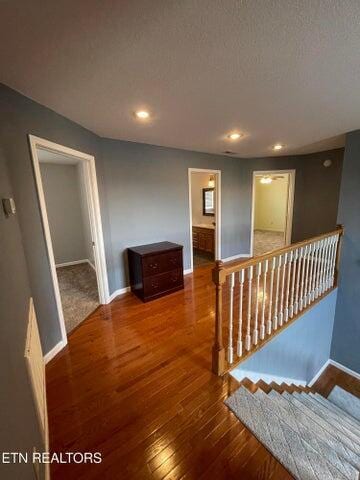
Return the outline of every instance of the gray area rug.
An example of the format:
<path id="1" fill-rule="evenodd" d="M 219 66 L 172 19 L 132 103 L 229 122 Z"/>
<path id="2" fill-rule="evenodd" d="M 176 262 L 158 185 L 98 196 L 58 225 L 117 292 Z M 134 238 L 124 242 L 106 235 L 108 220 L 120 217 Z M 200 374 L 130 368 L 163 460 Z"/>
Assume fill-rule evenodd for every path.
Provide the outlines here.
<path id="1" fill-rule="evenodd" d="M 71 332 L 78 325 L 99 306 L 98 292 L 97 285 L 96 274 L 93 268 L 87 263 L 57 268 L 57 272 L 66 329 L 67 333 Z"/>
<path id="2" fill-rule="evenodd" d="M 296 479 L 303 480 L 359 479 L 360 457 L 360 450 L 357 442 L 360 438 L 356 438 L 357 422 L 352 424 L 351 419 L 345 416 L 339 418 L 337 423 L 345 423 L 345 425 L 335 425 L 336 412 L 329 407 L 329 416 L 324 413 L 327 409 L 326 405 L 305 393 L 291 394 L 285 393 L 281 395 L 273 390 L 268 394 L 259 389 L 253 395 L 245 387 L 241 387 L 224 402 L 233 412 Z M 342 422 L 346 417 L 346 423 Z"/>
<path id="3" fill-rule="evenodd" d="M 330 401 L 355 418 L 360 421 L 360 399 L 356 397 L 348 392 L 337 386 L 335 386 L 328 397 Z"/>

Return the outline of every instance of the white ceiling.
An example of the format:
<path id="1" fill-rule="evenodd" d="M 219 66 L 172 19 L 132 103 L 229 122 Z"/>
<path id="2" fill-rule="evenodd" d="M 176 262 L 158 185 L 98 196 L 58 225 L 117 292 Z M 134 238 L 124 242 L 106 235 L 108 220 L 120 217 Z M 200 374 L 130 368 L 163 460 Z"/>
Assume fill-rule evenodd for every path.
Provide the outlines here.
<path id="1" fill-rule="evenodd" d="M 0 81 L 6 84 L 102 136 L 133 141 L 215 153 L 231 150 L 242 156 L 272 155 L 271 145 L 278 141 L 288 146 L 281 154 L 310 152 L 344 145 L 344 132 L 360 128 L 360 0 L 135 0 L 123 1 L 98 0 L 16 1 L 0 2 Z M 153 114 L 152 120 L 144 125 L 134 120 L 133 111 L 139 108 L 148 108 Z M 235 144 L 225 140 L 225 133 L 237 128 L 246 136 Z"/>

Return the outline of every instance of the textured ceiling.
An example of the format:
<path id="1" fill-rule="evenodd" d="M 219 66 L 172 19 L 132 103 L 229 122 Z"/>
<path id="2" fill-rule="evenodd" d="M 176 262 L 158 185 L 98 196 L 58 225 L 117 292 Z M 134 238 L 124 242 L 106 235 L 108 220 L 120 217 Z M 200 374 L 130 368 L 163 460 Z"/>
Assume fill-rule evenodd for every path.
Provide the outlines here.
<path id="1" fill-rule="evenodd" d="M 0 81 L 102 136 L 214 153 L 231 150 L 242 156 L 273 155 L 270 146 L 276 142 L 287 144 L 283 154 L 311 152 L 344 145 L 344 132 L 360 128 L 360 0 L 162 0 L 100 1 L 90 0 L 0 1 Z M 134 120 L 133 111 L 139 108 L 148 108 L 153 114 L 152 120 L 144 125 Z M 234 129 L 242 131 L 246 137 L 235 143 L 226 142 L 225 133 Z"/>

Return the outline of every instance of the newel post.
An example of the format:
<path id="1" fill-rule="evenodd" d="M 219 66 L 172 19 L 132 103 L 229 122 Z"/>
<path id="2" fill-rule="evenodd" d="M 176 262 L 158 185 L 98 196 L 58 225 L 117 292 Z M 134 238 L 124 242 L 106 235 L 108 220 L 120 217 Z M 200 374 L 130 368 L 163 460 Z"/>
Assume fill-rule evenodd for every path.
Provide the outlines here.
<path id="1" fill-rule="evenodd" d="M 215 325 L 215 333 L 214 344 L 212 350 L 212 369 L 215 374 L 221 376 L 225 371 L 225 349 L 223 344 L 222 325 L 222 289 L 226 279 L 226 277 L 222 261 L 216 261 L 216 265 L 212 272 L 212 277 L 215 284 L 216 290 Z"/>
<path id="2" fill-rule="evenodd" d="M 341 224 L 336 225 L 337 229 L 340 229 L 339 235 L 339 239 L 336 253 L 335 268 L 335 285 L 338 286 L 338 282 L 340 266 L 340 259 L 341 253 L 342 241 L 344 233 L 344 226 Z"/>

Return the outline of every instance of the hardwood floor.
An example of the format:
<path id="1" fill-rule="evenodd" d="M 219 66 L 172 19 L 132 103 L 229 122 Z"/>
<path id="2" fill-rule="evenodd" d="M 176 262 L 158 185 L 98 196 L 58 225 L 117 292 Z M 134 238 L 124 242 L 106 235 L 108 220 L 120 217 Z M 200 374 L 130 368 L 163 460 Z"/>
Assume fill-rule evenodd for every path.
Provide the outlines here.
<path id="1" fill-rule="evenodd" d="M 290 480 L 291 476 L 235 417 L 222 402 L 239 384 L 227 376 L 221 379 L 211 373 L 211 351 L 214 327 L 214 289 L 211 280 L 211 267 L 198 267 L 193 275 L 186 276 L 184 290 L 145 304 L 131 294 L 123 295 L 109 305 L 100 307 L 69 336 L 69 344 L 47 367 L 47 386 L 51 450 L 56 452 L 75 451 L 102 452 L 102 464 L 55 464 L 51 466 L 52 480 L 131 479 L 225 479 Z M 326 397 L 335 383 L 360 397 L 360 382 L 330 366 L 312 388 Z"/>
<path id="2" fill-rule="evenodd" d="M 221 379 L 211 374 L 211 351 L 214 323 L 214 290 L 211 280 L 211 267 L 203 267 L 185 277 L 185 290 L 145 304 L 130 294 L 123 295 L 109 305 L 100 307 L 76 330 L 69 336 L 69 345 L 47 366 L 47 385 L 51 450 L 56 451 L 101 451 L 103 460 L 101 464 L 52 464 L 52 479 L 197 479 L 223 478 L 270 479 L 292 479 L 290 475 L 234 416 L 222 402 L 237 385 L 227 378 Z"/>

